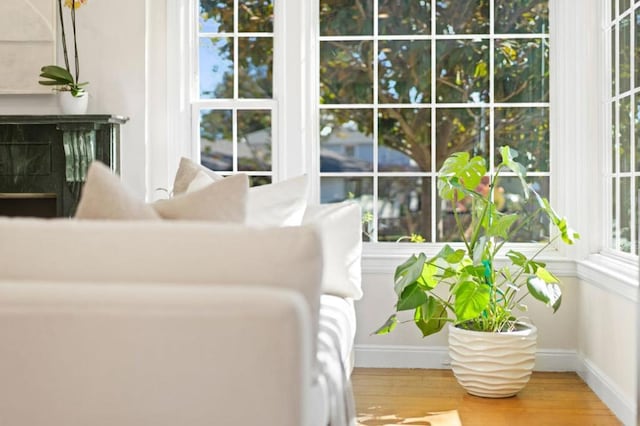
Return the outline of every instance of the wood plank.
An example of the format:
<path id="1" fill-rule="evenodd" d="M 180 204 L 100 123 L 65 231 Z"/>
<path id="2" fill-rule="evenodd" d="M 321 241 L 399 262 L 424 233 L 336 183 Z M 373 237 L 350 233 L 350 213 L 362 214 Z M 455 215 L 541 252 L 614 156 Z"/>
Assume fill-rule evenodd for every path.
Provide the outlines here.
<path id="1" fill-rule="evenodd" d="M 383 369 L 355 368 L 352 377 L 359 425 L 366 426 L 399 425 L 442 425 L 453 426 L 461 424 L 465 426 L 561 425 L 572 426 L 592 425 L 596 426 L 621 425 L 621 423 L 576 374 L 571 372 L 556 373 L 535 372 L 527 386 L 516 397 L 500 399 L 481 398 L 469 395 L 459 386 L 450 370 L 402 369 Z M 437 416 L 429 415 L 445 412 Z"/>

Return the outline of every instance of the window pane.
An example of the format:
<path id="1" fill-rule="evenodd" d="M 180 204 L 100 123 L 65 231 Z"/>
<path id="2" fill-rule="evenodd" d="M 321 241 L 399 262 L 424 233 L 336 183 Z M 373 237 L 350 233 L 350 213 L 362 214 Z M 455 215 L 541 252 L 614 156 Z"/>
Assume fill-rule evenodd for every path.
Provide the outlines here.
<path id="1" fill-rule="evenodd" d="M 363 241 L 371 241 L 370 235 L 374 232 L 375 225 L 372 223 L 373 205 L 373 178 L 369 177 L 350 177 L 346 178 L 338 177 L 321 177 L 320 181 L 321 191 L 321 203 L 325 203 L 338 202 L 346 200 L 352 200 L 361 206 L 363 217 Z"/>
<path id="2" fill-rule="evenodd" d="M 237 150 L 239 171 L 271 171 L 271 144 L 272 140 L 271 131 L 271 111 L 237 110 L 238 140 L 238 145 Z"/>
<path id="3" fill-rule="evenodd" d="M 618 144 L 617 138 L 619 131 L 619 124 L 617 120 L 616 113 L 617 102 L 613 100 L 612 105 L 611 117 L 612 122 L 611 131 L 611 150 L 612 148 L 611 156 L 612 162 L 611 169 L 614 173 L 618 171 L 617 166 Z"/>
<path id="4" fill-rule="evenodd" d="M 635 60 L 635 86 L 636 88 L 640 87 L 640 7 L 635 12 L 635 56 L 634 54 Z"/>
<path id="5" fill-rule="evenodd" d="M 495 165 L 502 161 L 499 152 L 499 147 L 507 145 L 518 151 L 517 161 L 524 165 L 531 172 L 549 172 L 549 113 L 548 108 L 496 108 L 494 121 L 495 147 Z"/>
<path id="6" fill-rule="evenodd" d="M 630 22 L 630 16 L 627 16 L 619 22 L 619 89 L 620 93 L 624 93 L 630 89 L 631 70 L 630 66 L 631 64 L 630 31 L 631 27 Z"/>
<path id="7" fill-rule="evenodd" d="M 239 38 L 238 42 L 239 68 L 238 70 L 239 76 L 238 82 L 239 98 L 272 98 L 273 94 L 273 40 L 271 37 L 251 38 Z"/>
<path id="8" fill-rule="evenodd" d="M 199 59 L 200 98 L 233 98 L 233 40 L 230 38 L 200 38 Z"/>
<path id="9" fill-rule="evenodd" d="M 457 108 L 455 109 L 438 109 L 436 115 L 437 124 L 436 133 L 436 167 L 438 171 L 441 168 L 444 160 L 454 152 L 463 151 L 468 151 L 472 156 L 481 155 L 489 165 L 489 128 L 490 124 L 489 117 L 489 108 Z"/>
<path id="10" fill-rule="evenodd" d="M 431 35 L 431 0 L 408 1 L 386 0 L 379 0 L 378 22 L 380 35 L 409 35 L 418 34 Z"/>
<path id="11" fill-rule="evenodd" d="M 321 145 L 320 160 L 320 172 L 357 172 L 373 170 L 373 111 L 369 109 L 348 110 L 342 109 L 320 111 L 320 141 Z"/>
<path id="12" fill-rule="evenodd" d="M 378 192 L 378 241 L 397 241 L 402 237 L 406 237 L 415 233 L 430 241 L 431 217 L 431 179 L 426 177 L 380 177 Z"/>
<path id="13" fill-rule="evenodd" d="M 249 179 L 250 186 L 252 187 L 270 184 L 272 183 L 272 178 L 269 176 L 250 176 Z"/>
<path id="14" fill-rule="evenodd" d="M 489 0 L 440 0 L 436 2 L 436 32 L 440 34 L 484 34 L 489 33 L 490 29 L 489 12 Z"/>
<path id="15" fill-rule="evenodd" d="M 239 31 L 244 32 L 273 32 L 273 9 L 274 5 L 272 0 L 240 0 L 238 7 L 238 21 Z"/>
<path id="16" fill-rule="evenodd" d="M 616 48 L 617 42 L 617 38 L 615 28 L 611 28 L 611 69 L 612 75 L 611 73 L 612 83 L 611 87 L 612 89 L 612 96 L 616 96 L 616 89 L 617 73 L 616 60 L 617 52 Z"/>
<path id="17" fill-rule="evenodd" d="M 378 170 L 382 172 L 389 171 L 431 171 L 431 109 L 413 109 L 399 108 L 397 109 L 380 109 L 378 115 L 378 132 L 379 136 L 378 157 Z"/>
<path id="18" fill-rule="evenodd" d="M 233 171 L 232 112 L 231 110 L 201 110 L 200 129 L 201 164 L 209 169 L 217 171 Z"/>
<path id="19" fill-rule="evenodd" d="M 379 68 L 379 103 L 425 103 L 430 102 L 431 42 L 427 41 L 396 40 L 398 41 L 380 41 L 378 58 Z"/>
<path id="20" fill-rule="evenodd" d="M 547 40 L 541 39 L 502 39 L 496 40 L 495 53 L 495 92 L 496 102 L 549 102 L 549 52 Z"/>
<path id="21" fill-rule="evenodd" d="M 640 232 L 639 228 L 640 224 L 640 212 L 639 208 L 640 192 L 640 177 L 636 177 L 635 182 L 635 195 L 636 193 L 635 205 L 631 209 L 631 213 L 636 215 L 636 221 L 634 233 L 635 239 L 636 237 L 635 247 L 633 247 L 635 255 L 640 253 Z"/>
<path id="22" fill-rule="evenodd" d="M 201 32 L 233 32 L 233 0 L 200 0 L 199 5 L 199 27 Z"/>
<path id="23" fill-rule="evenodd" d="M 612 230 L 611 247 L 618 249 L 617 248 L 618 236 L 617 229 L 618 231 L 617 220 L 618 222 L 617 215 L 617 208 L 618 204 L 617 197 L 617 179 L 613 177 L 612 182 L 612 205 L 611 209 L 612 219 L 611 224 L 612 222 Z"/>
<path id="24" fill-rule="evenodd" d="M 640 172 L 640 96 L 636 95 L 635 123 L 635 148 L 636 172 Z"/>
<path id="25" fill-rule="evenodd" d="M 631 4 L 631 0 L 619 0 L 619 13 L 621 14 L 625 12 L 630 6 Z M 611 0 L 614 1 L 616 0 Z"/>
<path id="26" fill-rule="evenodd" d="M 547 34 L 549 31 L 549 0 L 496 0 L 495 7 L 495 33 L 530 33 Z"/>
<path id="27" fill-rule="evenodd" d="M 620 114 L 619 137 L 619 143 L 617 155 L 620 157 L 620 172 L 629 172 L 631 169 L 631 140 L 630 136 L 632 120 L 632 115 L 630 97 L 626 97 L 620 100 Z"/>
<path id="28" fill-rule="evenodd" d="M 372 64 L 373 60 L 372 41 L 356 41 L 334 42 L 320 42 L 320 102 L 324 104 L 359 103 L 365 103 L 369 104 L 373 102 L 373 91 Z"/>
<path id="29" fill-rule="evenodd" d="M 373 0 L 320 0 L 320 32 L 322 36 L 351 35 L 371 35 L 373 26 Z"/>
<path id="30" fill-rule="evenodd" d="M 436 43 L 437 58 L 437 101 L 443 103 L 473 102 L 477 103 L 489 101 L 489 77 L 488 73 L 489 51 L 489 41 L 458 40 L 443 40 Z"/>
<path id="31" fill-rule="evenodd" d="M 631 206 L 631 179 L 624 177 L 620 179 L 620 249 L 624 252 L 631 253 L 631 213 L 632 215 Z"/>
<path id="32" fill-rule="evenodd" d="M 535 212 L 539 206 L 534 196 L 525 199 L 519 179 L 515 177 L 504 177 L 499 180 L 497 189 L 494 193 L 494 198 L 499 206 L 501 202 L 505 202 L 501 211 L 508 214 L 516 213 L 522 218 L 515 222 L 513 229 L 515 229 L 524 221 L 524 216 Z M 548 240 L 550 224 L 547 218 L 541 214 L 537 214 L 530 222 L 517 232 L 511 241 L 518 242 L 539 242 Z M 526 180 L 532 188 L 543 197 L 549 198 L 549 177 L 530 177 Z"/>

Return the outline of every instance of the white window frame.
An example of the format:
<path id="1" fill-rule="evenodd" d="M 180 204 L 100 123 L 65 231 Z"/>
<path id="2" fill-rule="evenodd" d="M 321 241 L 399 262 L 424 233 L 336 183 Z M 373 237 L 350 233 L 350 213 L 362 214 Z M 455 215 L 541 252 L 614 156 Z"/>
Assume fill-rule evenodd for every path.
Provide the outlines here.
<path id="1" fill-rule="evenodd" d="M 623 264 L 626 276 L 637 276 L 637 260 L 604 250 L 606 207 L 599 208 L 607 197 L 607 185 L 602 184 L 604 168 L 610 159 L 610 152 L 602 143 L 609 138 L 602 119 L 607 114 L 602 101 L 602 90 L 585 91 L 585 87 L 596 88 L 610 84 L 602 65 L 602 53 L 607 49 L 598 30 L 602 28 L 602 9 L 610 5 L 606 0 L 550 0 L 550 121 L 551 201 L 558 211 L 566 216 L 583 237 L 575 247 L 554 246 L 543 255 L 552 270 L 560 275 L 576 276 L 576 260 L 589 259 L 584 265 L 598 265 L 608 271 L 619 271 Z M 274 62 L 274 95 L 279 113 L 276 119 L 278 128 L 277 156 L 274 160 L 274 182 L 305 173 L 310 175 L 310 201 L 319 200 L 319 145 L 317 100 L 319 95 L 317 36 L 319 1 L 276 0 L 275 6 L 279 19 L 275 19 L 275 41 L 284 54 Z M 187 19 L 186 6 L 191 0 L 167 0 L 167 131 L 168 136 L 167 157 L 177 159 L 181 156 L 193 156 L 191 112 L 184 95 L 190 85 L 194 46 L 185 38 L 196 23 Z M 363 269 L 370 272 L 390 272 L 400 260 L 417 251 L 436 252 L 442 244 L 385 243 L 365 243 Z M 530 252 L 540 246 L 535 244 L 514 244 L 509 247 Z M 288 97 L 281 90 L 286 84 Z M 172 177 L 175 171 L 170 169 L 166 172 Z"/>

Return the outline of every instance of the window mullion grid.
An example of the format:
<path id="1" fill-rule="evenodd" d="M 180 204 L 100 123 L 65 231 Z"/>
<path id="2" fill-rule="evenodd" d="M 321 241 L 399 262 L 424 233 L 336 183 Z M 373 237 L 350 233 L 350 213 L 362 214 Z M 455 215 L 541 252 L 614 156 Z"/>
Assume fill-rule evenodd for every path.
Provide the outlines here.
<path id="1" fill-rule="evenodd" d="M 635 158 L 635 129 L 634 125 L 635 111 L 635 82 L 634 78 L 635 74 L 635 61 L 633 55 L 630 56 L 630 86 L 631 90 L 630 97 L 630 108 L 631 108 L 629 120 L 630 160 L 630 170 L 631 174 L 630 179 L 630 206 L 631 211 L 630 218 L 630 235 L 631 245 L 630 252 L 637 255 L 637 231 L 636 214 L 633 213 L 636 207 L 636 181 L 634 172 L 636 167 Z M 635 53 L 635 28 L 636 28 L 634 16 L 635 8 L 631 6 L 630 29 L 630 51 Z"/>
<path id="2" fill-rule="evenodd" d="M 436 137 L 437 118 L 436 101 L 436 91 L 437 71 L 436 67 L 437 63 L 436 46 L 436 5 L 432 3 L 431 12 L 431 73 L 430 77 L 431 81 L 430 109 L 431 121 L 431 168 L 430 172 L 432 177 L 431 182 L 431 227 L 430 232 L 431 236 L 430 240 L 433 244 L 437 241 L 436 237 L 437 223 L 437 184 L 436 161 L 436 152 L 437 148 Z"/>
<path id="3" fill-rule="evenodd" d="M 490 16 L 490 28 L 489 51 L 489 132 L 489 170 L 492 172 L 495 166 L 494 162 L 495 154 L 494 137 L 495 103 L 494 73 L 495 45 L 495 14 L 494 1 L 491 1 L 489 10 Z"/>
<path id="4" fill-rule="evenodd" d="M 239 85 L 238 79 L 239 63 L 239 41 L 238 34 L 239 30 L 238 17 L 238 4 L 239 0 L 235 0 L 233 7 L 234 11 L 233 12 L 233 37 L 232 35 L 233 43 L 233 80 L 234 87 L 233 92 L 233 99 L 238 101 L 239 97 L 238 89 Z M 234 115 L 235 117 L 235 110 Z M 234 141 L 235 144 L 235 138 Z M 235 162 L 235 156 L 234 159 Z"/>
<path id="5" fill-rule="evenodd" d="M 379 79 L 378 56 L 379 42 L 378 37 L 379 33 L 378 16 L 379 12 L 378 1 L 374 0 L 373 14 L 373 44 L 372 48 L 373 86 L 373 121 L 372 125 L 373 131 L 373 170 L 372 187 L 373 195 L 372 199 L 373 217 L 374 228 L 372 238 L 374 242 L 378 242 L 378 202 L 379 198 L 378 193 L 379 188 L 378 181 L 378 149 L 379 145 L 378 140 L 379 136 L 378 115 L 379 111 L 378 104 L 379 87 L 378 85 Z"/>
<path id="6" fill-rule="evenodd" d="M 614 156 L 615 164 L 612 173 L 615 189 L 613 202 L 615 209 L 614 224 L 615 222 L 614 239 L 614 248 L 619 251 L 621 248 L 620 218 L 621 220 L 620 207 L 620 161 L 619 149 L 620 147 L 620 134 L 619 130 L 620 122 L 620 75 L 619 77 L 620 69 L 620 25 L 618 5 L 616 5 L 617 14 L 615 28 L 615 58 L 616 80 L 615 85 L 616 89 L 615 110 L 615 123 L 614 128 L 615 130 L 612 153 Z"/>

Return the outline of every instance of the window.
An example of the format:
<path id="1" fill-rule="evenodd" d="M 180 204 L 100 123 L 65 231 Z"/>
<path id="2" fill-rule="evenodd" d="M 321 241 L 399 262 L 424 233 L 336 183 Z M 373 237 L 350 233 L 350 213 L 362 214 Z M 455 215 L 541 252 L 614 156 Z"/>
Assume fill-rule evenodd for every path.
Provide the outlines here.
<path id="1" fill-rule="evenodd" d="M 451 240 L 454 229 L 452 209 L 466 209 L 464 201 L 452 207 L 437 198 L 436 175 L 447 155 L 462 150 L 484 157 L 491 168 L 498 160 L 499 147 L 508 144 L 520 152 L 519 160 L 527 166 L 530 183 L 548 197 L 551 177 L 549 123 L 549 0 L 316 0 L 313 12 L 319 18 L 317 31 L 292 20 L 291 9 L 303 7 L 290 0 L 192 0 L 194 57 L 190 100 L 192 138 L 202 164 L 223 174 L 248 171 L 254 184 L 270 182 L 282 170 L 305 170 L 319 182 L 319 201 L 357 200 L 370 219 L 369 240 L 390 243 L 415 233 L 434 243 Z M 283 137 L 291 123 L 278 116 L 286 102 L 289 116 L 296 97 L 315 110 L 314 122 L 298 126 L 312 135 Z M 282 59 L 292 39 L 318 33 L 308 53 L 315 52 L 315 73 L 297 60 Z M 533 208 L 516 189 L 515 178 L 504 177 L 497 192 L 507 213 Z M 520 229 L 517 241 L 538 242 L 549 239 L 549 224 L 541 220 Z M 296 86 L 282 80 L 283 71 L 290 77 L 304 74 L 308 85 Z M 293 155 L 284 155 L 295 143 L 308 145 Z M 292 162 L 308 165 L 291 168 Z"/>
<path id="2" fill-rule="evenodd" d="M 274 17 L 272 0 L 199 0 L 197 6 L 197 82 L 192 90 L 192 121 L 198 135 L 200 162 L 205 166 L 222 174 L 241 172 L 249 174 L 253 185 L 271 182 L 273 171 L 272 157 L 273 125 L 273 115 L 275 110 L 273 68 L 274 46 Z"/>
<path id="3" fill-rule="evenodd" d="M 608 21 L 607 36 L 610 43 L 611 54 L 610 73 L 612 82 L 608 98 L 611 113 L 610 118 L 612 132 L 610 151 L 612 155 L 609 177 L 611 192 L 610 230 L 609 247 L 617 251 L 638 255 L 638 226 L 636 214 L 638 210 L 638 199 L 637 192 L 640 188 L 640 6 L 640 2 L 629 0 L 611 0 L 611 16 Z"/>
<path id="4" fill-rule="evenodd" d="M 489 166 L 493 167 L 500 146 L 508 144 L 520 152 L 519 160 L 527 166 L 531 184 L 548 197 L 551 172 L 549 157 L 549 69 L 548 0 L 419 0 L 413 1 L 381 0 L 320 0 L 319 77 L 320 199 L 326 203 L 351 198 L 357 200 L 373 219 L 369 233 L 373 241 L 395 241 L 413 233 L 421 234 L 428 242 L 450 241 L 454 230 L 452 208 L 465 209 L 465 205 L 449 206 L 437 198 L 435 177 L 445 158 L 453 152 L 463 150 L 485 158 Z M 513 212 L 534 207 L 524 201 L 510 177 L 501 182 L 504 209 Z M 549 224 L 541 221 L 521 230 L 518 239 L 525 242 L 543 241 L 549 237 Z"/>

